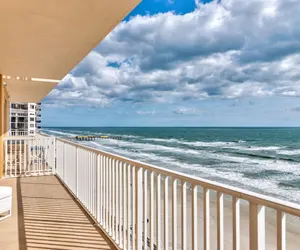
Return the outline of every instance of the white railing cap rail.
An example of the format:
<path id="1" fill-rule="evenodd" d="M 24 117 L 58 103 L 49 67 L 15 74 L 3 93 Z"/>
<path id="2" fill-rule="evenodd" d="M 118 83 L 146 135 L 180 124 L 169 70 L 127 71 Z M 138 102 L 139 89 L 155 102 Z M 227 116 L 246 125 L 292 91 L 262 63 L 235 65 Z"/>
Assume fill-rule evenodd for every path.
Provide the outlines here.
<path id="1" fill-rule="evenodd" d="M 163 175 L 172 177 L 176 179 L 183 180 L 193 185 L 197 185 L 219 192 L 230 195 L 234 197 L 242 199 L 255 204 L 259 204 L 271 208 L 279 210 L 286 213 L 300 217 L 300 205 L 292 202 L 282 200 L 261 194 L 234 187 L 224 184 L 189 175 L 150 164 L 131 159 L 111 153 L 98 149 L 83 145 L 64 139 L 60 138 L 55 138 L 58 140 L 93 152 L 111 157 L 137 167 L 142 167 L 152 171 L 157 172 Z"/>

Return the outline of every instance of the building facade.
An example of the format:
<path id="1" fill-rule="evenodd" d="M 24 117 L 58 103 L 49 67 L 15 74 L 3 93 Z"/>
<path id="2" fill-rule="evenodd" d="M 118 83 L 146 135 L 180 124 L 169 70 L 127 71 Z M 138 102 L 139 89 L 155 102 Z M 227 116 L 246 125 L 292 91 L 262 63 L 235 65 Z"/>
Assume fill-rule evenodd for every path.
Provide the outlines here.
<path id="1" fill-rule="evenodd" d="M 41 119 L 41 107 L 40 103 L 10 103 L 10 135 L 16 135 L 35 136 L 36 132 L 42 127 L 40 127 Z"/>

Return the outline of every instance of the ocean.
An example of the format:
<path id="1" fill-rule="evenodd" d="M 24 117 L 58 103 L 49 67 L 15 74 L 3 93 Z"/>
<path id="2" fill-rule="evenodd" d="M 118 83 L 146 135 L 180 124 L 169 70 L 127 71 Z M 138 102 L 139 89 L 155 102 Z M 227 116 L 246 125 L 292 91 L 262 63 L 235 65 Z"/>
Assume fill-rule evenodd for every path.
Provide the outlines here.
<path id="1" fill-rule="evenodd" d="M 65 127 L 53 128 L 43 128 L 44 133 L 61 137 L 69 137 L 77 135 L 97 135 L 120 136 L 120 140 L 110 139 L 99 139 L 92 141 L 79 143 L 134 159 L 177 171 L 252 191 L 299 203 L 300 199 L 300 128 L 213 128 L 191 127 L 102 127 Z"/>

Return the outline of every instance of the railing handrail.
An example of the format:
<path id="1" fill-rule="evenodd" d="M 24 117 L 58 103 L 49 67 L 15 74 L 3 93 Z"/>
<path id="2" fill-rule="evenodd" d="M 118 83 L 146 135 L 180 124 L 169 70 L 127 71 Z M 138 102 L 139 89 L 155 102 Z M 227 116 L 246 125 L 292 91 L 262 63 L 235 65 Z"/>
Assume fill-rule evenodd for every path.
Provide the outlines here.
<path id="1" fill-rule="evenodd" d="M 175 171 L 164 168 L 159 167 L 151 164 L 142 162 L 118 155 L 101 150 L 97 149 L 61 138 L 54 137 L 59 141 L 84 149 L 100 154 L 107 156 L 112 157 L 125 163 L 139 167 L 145 168 L 152 171 L 159 172 L 160 174 L 172 177 L 176 179 L 183 179 L 187 182 L 191 184 L 197 185 L 225 194 L 256 204 L 262 205 L 271 208 L 275 209 L 280 210 L 285 213 L 300 217 L 300 205 L 292 202 L 286 201 L 276 198 L 235 187 L 209 180 Z"/>

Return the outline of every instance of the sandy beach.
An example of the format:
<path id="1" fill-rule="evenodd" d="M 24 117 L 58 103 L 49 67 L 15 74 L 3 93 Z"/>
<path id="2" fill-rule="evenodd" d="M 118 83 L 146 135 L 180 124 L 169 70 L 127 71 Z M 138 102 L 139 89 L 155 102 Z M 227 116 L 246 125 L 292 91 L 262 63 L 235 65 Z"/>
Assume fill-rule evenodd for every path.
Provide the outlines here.
<path id="1" fill-rule="evenodd" d="M 224 250 L 232 250 L 233 246 L 232 221 L 232 198 L 226 195 L 224 198 Z M 291 250 L 299 250 L 300 242 L 300 222 L 299 218 L 289 215 L 288 214 L 286 227 L 287 233 L 287 245 L 286 249 Z M 249 206 L 246 201 L 241 200 L 240 211 L 240 250 L 249 250 Z M 266 230 L 266 250 L 277 250 L 276 231 L 276 217 L 275 210 L 266 207 L 266 220 L 265 224 Z M 216 193 L 212 191 L 210 193 L 210 250 L 217 250 L 217 212 Z M 198 238 L 198 250 L 203 249 L 203 202 L 201 189 L 198 192 Z M 189 187 L 187 190 L 187 225 L 188 249 L 192 249 L 192 210 L 191 206 L 192 200 L 192 192 Z M 181 202 L 181 186 L 178 186 L 177 193 L 177 213 L 178 233 L 177 237 L 178 247 L 177 249 L 181 249 L 181 231 L 182 227 L 181 216 L 182 207 Z M 169 249 L 172 249 L 172 222 L 173 218 L 172 209 L 172 187 L 170 184 L 169 187 Z M 164 218 L 164 204 L 165 200 L 164 187 L 162 184 L 161 203 L 161 219 L 160 217 L 162 231 L 161 240 L 162 238 L 161 246 L 162 250 L 164 245 L 163 239 Z M 148 227 L 148 238 L 150 238 L 150 224 Z M 150 205 L 148 211 L 148 218 L 150 218 Z M 156 210 L 153 217 L 157 219 Z M 150 197 L 150 187 L 148 190 L 148 194 Z M 154 223 L 156 228 L 157 220 Z"/>

